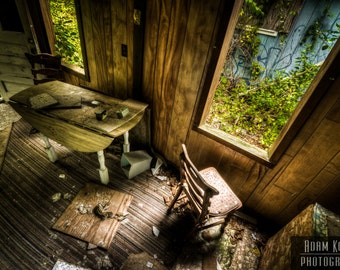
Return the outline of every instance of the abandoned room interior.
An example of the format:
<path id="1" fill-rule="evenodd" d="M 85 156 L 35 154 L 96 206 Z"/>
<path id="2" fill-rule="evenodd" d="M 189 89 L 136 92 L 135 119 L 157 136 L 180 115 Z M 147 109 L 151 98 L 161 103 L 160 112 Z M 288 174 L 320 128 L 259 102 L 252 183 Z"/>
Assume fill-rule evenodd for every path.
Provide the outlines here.
<path id="1" fill-rule="evenodd" d="M 301 254 L 319 250 L 312 245 L 299 251 L 301 240 L 314 244 L 310 237 L 322 237 L 323 241 L 340 236 L 340 41 L 340 2 L 336 0 L 251 1 L 227 0 L 5 0 L 0 5 L 0 269 L 7 269 L 261 269 L 298 269 L 302 266 L 336 266 L 330 249 L 322 261 L 306 260 Z"/>

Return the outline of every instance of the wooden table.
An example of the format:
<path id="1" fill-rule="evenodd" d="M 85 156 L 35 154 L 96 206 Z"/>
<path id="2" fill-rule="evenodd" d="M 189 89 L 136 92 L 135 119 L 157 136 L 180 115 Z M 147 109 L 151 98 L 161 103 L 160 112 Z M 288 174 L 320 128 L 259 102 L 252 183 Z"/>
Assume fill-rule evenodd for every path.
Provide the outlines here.
<path id="1" fill-rule="evenodd" d="M 123 100 L 118 99 L 93 91 L 59 81 L 54 81 L 37 85 L 24 90 L 15 95 L 10 98 L 10 105 L 29 123 L 35 128 L 40 131 L 42 137 L 46 145 L 46 151 L 50 160 L 55 163 L 57 157 L 53 148 L 50 144 L 48 138 L 53 140 L 71 149 L 82 152 L 97 152 L 100 165 L 99 171 L 101 182 L 106 185 L 109 181 L 108 171 L 105 164 L 104 149 L 110 145 L 115 138 L 124 134 L 124 152 L 129 152 L 128 132 L 142 119 L 145 110 L 148 105 L 131 99 Z M 95 113 L 104 112 L 104 119 L 99 121 Z"/>

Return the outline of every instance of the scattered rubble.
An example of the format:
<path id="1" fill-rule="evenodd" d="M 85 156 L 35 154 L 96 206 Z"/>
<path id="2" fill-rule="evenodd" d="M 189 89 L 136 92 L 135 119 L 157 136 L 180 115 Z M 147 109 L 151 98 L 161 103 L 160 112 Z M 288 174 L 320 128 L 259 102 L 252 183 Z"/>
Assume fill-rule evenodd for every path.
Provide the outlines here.
<path id="1" fill-rule="evenodd" d="M 157 227 L 153 226 L 152 227 L 152 231 L 154 236 L 158 237 L 160 233 L 159 229 Z"/>
<path id="2" fill-rule="evenodd" d="M 55 194 L 51 196 L 52 201 L 55 202 L 59 201 L 61 199 L 62 195 L 59 191 L 58 193 L 55 193 Z"/>

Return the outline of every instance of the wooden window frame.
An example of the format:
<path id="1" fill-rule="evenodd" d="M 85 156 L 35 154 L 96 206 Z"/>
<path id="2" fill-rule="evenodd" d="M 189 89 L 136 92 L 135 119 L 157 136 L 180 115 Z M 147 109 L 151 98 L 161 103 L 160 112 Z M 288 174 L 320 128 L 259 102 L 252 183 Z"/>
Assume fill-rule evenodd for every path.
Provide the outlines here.
<path id="1" fill-rule="evenodd" d="M 314 79 L 299 103 L 297 107 L 273 144 L 268 151 L 261 149 L 225 132 L 209 126 L 205 122 L 210 110 L 221 71 L 224 65 L 225 58 L 235 29 L 239 13 L 244 1 L 235 1 L 229 22 L 223 24 L 222 20 L 216 35 L 216 42 L 210 47 L 210 61 L 205 70 L 205 78 L 202 82 L 192 128 L 196 131 L 256 161 L 269 167 L 273 167 L 279 160 L 306 121 L 325 93 L 325 88 L 332 83 L 331 79 L 336 71 L 329 67 L 337 57 L 340 49 L 340 38 L 336 43 L 316 75 Z"/>
<path id="2" fill-rule="evenodd" d="M 31 20 L 34 27 L 34 31 L 39 33 L 34 36 L 39 37 L 39 40 L 37 42 L 38 51 L 50 53 L 54 54 L 55 50 L 54 43 L 55 45 L 54 28 L 49 8 L 48 0 L 34 0 L 29 7 Z M 90 81 L 89 71 L 88 66 L 86 48 L 82 19 L 81 4 L 81 0 L 72 0 L 74 1 L 77 17 L 77 21 L 81 47 L 83 59 L 84 68 L 82 69 L 76 66 L 72 65 L 62 62 L 62 67 L 65 72 L 69 73 L 78 77 L 83 80 Z"/>

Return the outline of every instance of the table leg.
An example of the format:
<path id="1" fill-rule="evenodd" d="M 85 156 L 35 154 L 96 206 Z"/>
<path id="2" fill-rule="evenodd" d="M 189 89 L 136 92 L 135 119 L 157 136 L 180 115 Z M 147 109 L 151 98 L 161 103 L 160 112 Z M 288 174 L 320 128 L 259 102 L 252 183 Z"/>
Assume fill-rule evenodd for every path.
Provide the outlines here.
<path id="1" fill-rule="evenodd" d="M 50 143 L 48 137 L 47 138 L 44 134 L 40 133 L 41 138 L 42 138 L 45 143 L 45 150 L 47 154 L 50 161 L 54 163 L 58 158 L 56 152 L 55 154 L 55 149 L 53 147 Z"/>
<path id="2" fill-rule="evenodd" d="M 123 134 L 124 138 L 123 152 L 126 153 L 126 152 L 130 152 L 129 136 L 129 132 L 128 131 Z"/>
<path id="3" fill-rule="evenodd" d="M 105 164 L 105 159 L 104 152 L 105 151 L 101 150 L 97 152 L 99 164 L 100 164 L 99 172 L 100 176 L 101 183 L 106 185 L 107 184 L 109 183 L 109 177 L 108 170 Z"/>

